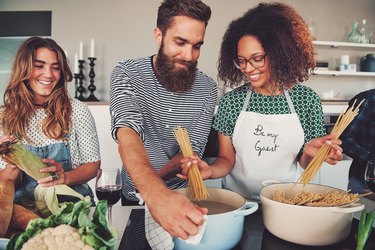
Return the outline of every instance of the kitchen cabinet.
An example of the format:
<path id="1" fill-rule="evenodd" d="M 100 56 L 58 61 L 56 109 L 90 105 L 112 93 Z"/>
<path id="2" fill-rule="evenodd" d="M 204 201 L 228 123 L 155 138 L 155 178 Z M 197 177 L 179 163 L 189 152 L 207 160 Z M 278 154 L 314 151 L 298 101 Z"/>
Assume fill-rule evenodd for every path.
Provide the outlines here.
<path id="1" fill-rule="evenodd" d="M 336 165 L 331 165 L 325 162 L 321 166 L 319 171 L 315 177 L 311 182 L 312 183 L 324 185 L 337 188 L 344 190 L 347 190 L 348 180 L 349 169 L 352 162 L 351 158 L 345 155 L 344 154 L 344 158 L 341 162 L 340 160 Z M 302 174 L 303 170 L 303 169 L 299 167 L 299 170 Z"/>
<path id="2" fill-rule="evenodd" d="M 345 159 L 335 164 L 337 165 L 330 165 L 326 163 L 323 164 L 319 173 L 319 176 L 320 184 L 329 186 L 337 188 L 344 190 L 347 190 L 348 181 L 349 169 L 352 162 L 352 159 Z"/>

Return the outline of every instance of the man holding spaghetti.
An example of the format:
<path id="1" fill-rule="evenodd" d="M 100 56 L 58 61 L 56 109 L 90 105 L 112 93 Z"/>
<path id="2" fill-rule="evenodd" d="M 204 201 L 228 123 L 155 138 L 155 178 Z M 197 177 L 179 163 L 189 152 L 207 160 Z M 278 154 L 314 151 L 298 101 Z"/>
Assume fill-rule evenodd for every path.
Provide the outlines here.
<path id="1" fill-rule="evenodd" d="M 204 222 L 203 214 L 207 213 L 207 209 L 200 209 L 195 206 L 185 197 L 170 190 L 187 186 L 187 181 L 176 177 L 176 173 L 181 172 L 180 163 L 182 155 L 172 130 L 178 125 L 188 129 L 193 151 L 202 156 L 211 126 L 217 95 L 217 89 L 215 81 L 196 68 L 201 48 L 204 42 L 205 30 L 211 14 L 210 8 L 199 0 L 165 0 L 158 9 L 157 26 L 154 31 L 154 37 L 159 47 L 158 54 L 149 57 L 127 60 L 119 63 L 112 72 L 110 82 L 111 86 L 110 91 L 111 130 L 113 138 L 119 143 L 119 150 L 124 166 L 122 173 L 123 179 L 123 205 L 137 205 L 139 200 L 134 194 L 139 191 L 155 220 L 168 232 L 172 235 L 184 239 L 198 232 L 198 226 Z"/>

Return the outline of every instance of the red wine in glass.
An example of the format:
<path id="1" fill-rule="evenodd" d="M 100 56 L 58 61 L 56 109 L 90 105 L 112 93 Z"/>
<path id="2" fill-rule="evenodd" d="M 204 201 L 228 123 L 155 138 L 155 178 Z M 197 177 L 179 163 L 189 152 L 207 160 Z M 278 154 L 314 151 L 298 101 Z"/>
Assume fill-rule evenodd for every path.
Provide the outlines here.
<path id="1" fill-rule="evenodd" d="M 121 176 L 119 168 L 103 168 L 98 170 L 96 181 L 95 189 L 96 191 L 96 195 L 99 200 L 107 200 L 108 208 L 108 220 L 110 225 L 112 225 L 112 205 L 116 204 L 119 200 L 121 196 L 122 184 Z"/>
<path id="2" fill-rule="evenodd" d="M 96 188 L 96 194 L 98 199 L 101 200 L 107 200 L 109 206 L 111 206 L 115 204 L 120 200 L 121 196 L 122 186 L 114 185 L 105 185 Z"/>
<path id="3" fill-rule="evenodd" d="M 372 160 L 368 161 L 365 173 L 365 183 L 368 189 L 375 193 L 375 159 L 370 159 Z"/>

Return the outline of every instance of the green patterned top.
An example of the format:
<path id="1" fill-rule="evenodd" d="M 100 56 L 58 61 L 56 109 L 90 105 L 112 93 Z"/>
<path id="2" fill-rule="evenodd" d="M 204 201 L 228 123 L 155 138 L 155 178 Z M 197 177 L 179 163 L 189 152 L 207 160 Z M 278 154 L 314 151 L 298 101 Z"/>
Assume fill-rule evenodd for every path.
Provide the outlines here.
<path id="1" fill-rule="evenodd" d="M 298 84 L 296 84 L 289 91 L 290 96 L 297 114 L 298 114 L 304 133 L 305 139 L 305 143 L 314 138 L 326 135 L 326 131 L 324 127 L 322 107 L 319 96 L 310 88 L 306 86 Z M 217 115 L 216 115 L 213 128 L 227 136 L 233 136 L 234 128 L 237 120 L 240 113 L 248 90 L 250 86 L 248 83 L 227 93 L 222 97 Z M 267 96 L 254 92 L 253 92 L 248 105 L 247 111 L 255 112 L 263 114 L 286 114 L 290 113 L 289 107 L 285 95 L 281 94 L 276 96 Z"/>

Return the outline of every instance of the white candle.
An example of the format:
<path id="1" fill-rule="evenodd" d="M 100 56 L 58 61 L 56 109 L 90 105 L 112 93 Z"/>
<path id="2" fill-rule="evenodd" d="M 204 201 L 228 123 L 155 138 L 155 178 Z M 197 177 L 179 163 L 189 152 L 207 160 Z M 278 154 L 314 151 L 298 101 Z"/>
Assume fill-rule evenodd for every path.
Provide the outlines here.
<path id="1" fill-rule="evenodd" d="M 79 60 L 83 60 L 83 43 L 84 42 L 80 41 L 79 48 Z"/>
<path id="2" fill-rule="evenodd" d="M 90 50 L 91 54 L 90 52 L 90 57 L 94 57 L 94 51 L 95 49 L 94 48 L 95 42 L 93 38 L 91 40 L 91 52 Z"/>
<path id="3" fill-rule="evenodd" d="M 76 52 L 74 62 L 74 73 L 77 74 L 79 73 L 78 60 L 78 56 Z"/>

